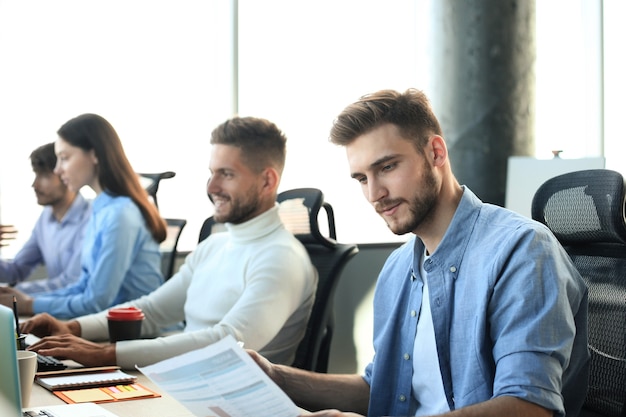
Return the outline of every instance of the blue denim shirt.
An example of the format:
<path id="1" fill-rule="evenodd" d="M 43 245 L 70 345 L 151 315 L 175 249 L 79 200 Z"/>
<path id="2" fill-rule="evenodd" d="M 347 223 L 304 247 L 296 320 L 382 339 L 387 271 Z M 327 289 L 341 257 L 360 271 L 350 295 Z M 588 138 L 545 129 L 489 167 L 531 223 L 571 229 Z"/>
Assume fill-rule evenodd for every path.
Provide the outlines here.
<path id="1" fill-rule="evenodd" d="M 582 404 L 587 388 L 589 354 L 587 348 L 587 288 L 568 256 L 547 228 L 539 223 L 497 206 L 483 203 L 466 187 L 453 219 L 441 243 L 424 265 L 428 278 L 435 336 L 444 390 L 451 410 L 503 396 L 517 397 L 556 411 L 560 415 L 576 415 Z M 417 322 L 421 305 L 422 283 L 419 264 L 425 245 L 415 237 L 391 254 L 380 273 L 374 297 L 374 359 L 366 368 L 364 378 L 370 386 L 369 416 L 405 416 L 415 412 L 416 405 L 411 392 L 413 362 L 421 359 L 412 357 Z"/>
<path id="2" fill-rule="evenodd" d="M 58 318 L 71 318 L 101 311 L 111 306 L 138 298 L 158 288 L 163 282 L 159 244 L 155 241 L 146 225 L 139 209 L 129 197 L 115 196 L 102 192 L 94 199 L 92 215 L 87 226 L 83 243 L 81 264 L 82 272 L 79 280 L 70 286 L 43 294 L 36 295 L 33 304 L 34 313 L 47 312 Z"/>

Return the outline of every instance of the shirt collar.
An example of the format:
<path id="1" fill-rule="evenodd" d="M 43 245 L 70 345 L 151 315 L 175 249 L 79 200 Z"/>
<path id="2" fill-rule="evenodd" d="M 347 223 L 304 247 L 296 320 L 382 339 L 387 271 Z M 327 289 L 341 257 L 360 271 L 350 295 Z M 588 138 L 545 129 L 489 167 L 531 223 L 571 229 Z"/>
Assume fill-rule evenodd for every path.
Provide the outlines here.
<path id="1" fill-rule="evenodd" d="M 63 217 L 60 223 L 64 224 L 67 223 L 76 223 L 80 222 L 87 207 L 90 203 L 79 193 L 77 193 L 70 207 Z"/>
<path id="2" fill-rule="evenodd" d="M 455 213 L 437 249 L 430 255 L 430 260 L 441 266 L 452 265 L 458 267 L 461 261 L 473 229 L 479 215 L 483 203 L 468 187 L 462 186 L 463 190 L 463 194 Z M 415 255 L 414 268 L 418 266 L 425 247 L 420 238 L 415 239 L 414 253 Z"/>
<path id="3" fill-rule="evenodd" d="M 61 220 L 57 221 L 51 206 L 47 206 L 49 219 L 52 222 L 56 222 L 60 224 L 77 223 L 81 221 L 83 214 L 82 214 L 85 210 L 90 204 L 80 193 L 77 193 L 73 201 Z"/>

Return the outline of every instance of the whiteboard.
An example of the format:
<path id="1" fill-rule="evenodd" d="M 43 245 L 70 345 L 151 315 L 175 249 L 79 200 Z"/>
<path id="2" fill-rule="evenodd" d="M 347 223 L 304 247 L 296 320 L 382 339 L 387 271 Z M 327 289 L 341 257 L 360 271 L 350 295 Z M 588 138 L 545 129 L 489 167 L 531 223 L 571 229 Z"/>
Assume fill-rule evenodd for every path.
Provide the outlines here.
<path id="1" fill-rule="evenodd" d="M 521 157 L 515 156 L 508 159 L 508 169 L 505 200 L 505 207 L 530 218 L 531 216 L 531 205 L 533 197 L 537 189 L 547 180 L 553 177 L 564 173 L 582 170 L 593 169 L 605 169 L 605 157 L 598 157 L 575 159 L 565 159 L 558 157 L 550 159 L 538 159 L 530 157 Z"/>

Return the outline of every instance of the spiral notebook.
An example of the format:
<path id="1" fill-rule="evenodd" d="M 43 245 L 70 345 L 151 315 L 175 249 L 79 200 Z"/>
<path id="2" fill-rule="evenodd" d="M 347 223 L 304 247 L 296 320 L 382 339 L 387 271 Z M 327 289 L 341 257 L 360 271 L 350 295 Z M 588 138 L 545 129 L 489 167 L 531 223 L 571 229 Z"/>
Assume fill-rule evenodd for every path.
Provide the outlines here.
<path id="1" fill-rule="evenodd" d="M 74 370 L 67 370 L 42 373 L 37 374 L 35 381 L 40 385 L 49 390 L 54 391 L 68 389 L 91 388 L 102 386 L 110 385 L 131 384 L 136 382 L 137 377 L 126 373 L 122 371 L 117 367 L 105 367 L 101 368 L 81 368 Z"/>

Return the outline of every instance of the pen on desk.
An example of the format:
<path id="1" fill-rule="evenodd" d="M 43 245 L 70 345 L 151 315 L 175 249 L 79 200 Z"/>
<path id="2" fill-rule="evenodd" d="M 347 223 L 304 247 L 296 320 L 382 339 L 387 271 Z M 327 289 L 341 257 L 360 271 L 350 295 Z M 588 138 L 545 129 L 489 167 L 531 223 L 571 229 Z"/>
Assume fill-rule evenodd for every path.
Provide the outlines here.
<path id="1" fill-rule="evenodd" d="M 13 308 L 15 320 L 16 328 L 16 335 L 19 336 L 19 322 L 17 306 L 17 301 L 16 296 L 13 296 Z"/>
<path id="2" fill-rule="evenodd" d="M 24 337 L 20 335 L 19 324 L 19 318 L 18 313 L 16 296 L 13 296 L 13 308 L 15 320 L 16 327 L 15 331 L 16 345 L 17 350 L 25 350 L 26 348 L 25 343 L 25 339 Z"/>

